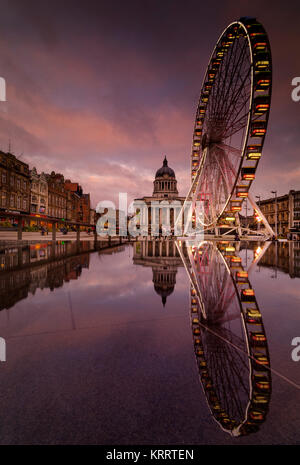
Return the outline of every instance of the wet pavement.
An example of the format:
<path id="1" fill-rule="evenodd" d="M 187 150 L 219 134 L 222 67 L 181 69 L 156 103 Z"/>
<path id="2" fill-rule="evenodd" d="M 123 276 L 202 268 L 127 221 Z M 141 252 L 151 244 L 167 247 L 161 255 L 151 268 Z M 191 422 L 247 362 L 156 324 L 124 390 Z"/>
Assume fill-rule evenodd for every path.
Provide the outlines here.
<path id="1" fill-rule="evenodd" d="M 6 339 L 7 361 L 0 364 L 0 444 L 295 444 L 300 444 L 300 363 L 292 360 L 292 339 L 300 335 L 300 263 L 299 243 L 271 244 L 262 255 L 263 244 L 182 245 L 182 255 L 173 241 L 151 241 L 117 246 L 95 251 L 92 243 L 58 242 L 54 248 L 51 244 L 33 244 L 22 247 L 3 247 L 0 251 L 0 336 Z M 232 256 L 240 257 L 243 270 L 248 270 L 247 287 L 255 291 L 255 305 L 262 318 L 255 326 L 266 339 L 261 343 L 251 343 L 253 327 L 242 319 L 254 302 L 241 302 L 241 292 L 247 285 L 236 282 L 236 270 L 230 265 Z M 268 367 L 257 366 L 254 358 L 258 352 L 267 356 Z M 256 383 L 260 373 L 270 383 L 261 390 Z M 199 324 L 191 322 L 197 311 Z M 197 299 L 193 316 L 193 298 Z"/>

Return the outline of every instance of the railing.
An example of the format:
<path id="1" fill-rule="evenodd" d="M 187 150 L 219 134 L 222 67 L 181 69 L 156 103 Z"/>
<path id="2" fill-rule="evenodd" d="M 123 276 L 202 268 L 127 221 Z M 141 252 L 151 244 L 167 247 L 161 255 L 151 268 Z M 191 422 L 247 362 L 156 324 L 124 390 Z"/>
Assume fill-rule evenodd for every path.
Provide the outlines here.
<path id="1" fill-rule="evenodd" d="M 34 215 L 18 213 L 10 212 L 0 212 L 0 218 L 12 218 L 12 217 L 17 219 L 17 240 L 22 240 L 23 228 L 23 222 L 35 221 L 39 227 L 41 223 L 52 223 L 52 240 L 55 241 L 56 239 L 57 225 L 61 225 L 63 227 L 70 226 L 75 227 L 76 235 L 76 240 L 80 240 L 80 228 L 83 227 L 90 228 L 94 235 L 95 240 L 97 240 L 97 234 L 95 225 L 89 223 L 77 222 L 65 220 L 59 218 L 43 217 L 39 217 Z"/>

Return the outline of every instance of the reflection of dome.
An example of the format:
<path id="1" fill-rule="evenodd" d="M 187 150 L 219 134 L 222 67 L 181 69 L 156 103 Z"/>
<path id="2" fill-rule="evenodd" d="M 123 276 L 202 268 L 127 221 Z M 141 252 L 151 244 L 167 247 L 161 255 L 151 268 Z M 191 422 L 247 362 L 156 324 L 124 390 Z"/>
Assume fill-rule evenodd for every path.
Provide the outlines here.
<path id="1" fill-rule="evenodd" d="M 155 178 L 167 176 L 170 177 L 175 178 L 175 173 L 173 169 L 172 169 L 168 166 L 168 162 L 165 155 L 165 157 L 163 161 L 163 166 L 159 169 L 157 170 Z"/>
<path id="2" fill-rule="evenodd" d="M 176 268 L 168 266 L 164 266 L 157 269 L 153 269 L 153 278 L 154 288 L 157 294 L 161 296 L 163 305 L 164 307 L 166 303 L 167 297 L 173 293 L 176 282 L 177 266 Z"/>
<path id="3" fill-rule="evenodd" d="M 164 289 L 163 288 L 162 286 L 154 285 L 154 290 L 155 288 L 156 293 L 162 297 L 162 302 L 164 307 L 166 303 L 166 301 L 168 296 L 172 294 L 174 290 L 174 285 L 168 288 Z"/>

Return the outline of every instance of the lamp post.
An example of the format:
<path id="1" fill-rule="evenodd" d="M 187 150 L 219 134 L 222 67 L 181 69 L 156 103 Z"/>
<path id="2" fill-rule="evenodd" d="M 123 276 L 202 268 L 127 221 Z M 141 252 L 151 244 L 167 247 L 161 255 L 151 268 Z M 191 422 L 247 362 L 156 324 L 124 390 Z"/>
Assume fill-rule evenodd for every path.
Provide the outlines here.
<path id="1" fill-rule="evenodd" d="M 258 204 L 260 210 L 260 205 L 261 197 L 260 195 L 257 195 L 254 197 L 258 198 Z M 259 218 L 258 223 L 258 230 L 260 230 L 260 223 L 261 219 L 259 215 L 260 220 Z"/>
<path id="2" fill-rule="evenodd" d="M 274 194 L 275 202 L 275 237 L 277 238 L 278 231 L 277 230 L 277 191 L 271 191 L 272 194 Z"/>

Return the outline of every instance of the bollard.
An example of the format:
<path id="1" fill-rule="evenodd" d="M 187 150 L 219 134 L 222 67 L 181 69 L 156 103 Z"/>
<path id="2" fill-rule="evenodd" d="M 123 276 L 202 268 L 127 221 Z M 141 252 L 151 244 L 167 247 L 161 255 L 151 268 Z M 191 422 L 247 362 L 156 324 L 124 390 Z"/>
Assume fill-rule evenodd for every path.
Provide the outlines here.
<path id="1" fill-rule="evenodd" d="M 94 242 L 97 243 L 98 237 L 96 227 L 93 232 L 94 232 Z"/>
<path id="2" fill-rule="evenodd" d="M 17 238 L 18 240 L 22 240 L 22 217 L 19 217 L 18 220 L 18 227 Z"/>
<path id="3" fill-rule="evenodd" d="M 76 240 L 79 241 L 80 241 L 80 226 L 77 225 L 76 228 Z"/>
<path id="4" fill-rule="evenodd" d="M 56 222 L 53 222 L 52 225 L 52 241 L 56 241 Z"/>

